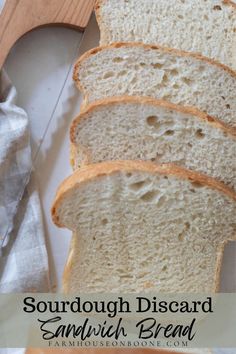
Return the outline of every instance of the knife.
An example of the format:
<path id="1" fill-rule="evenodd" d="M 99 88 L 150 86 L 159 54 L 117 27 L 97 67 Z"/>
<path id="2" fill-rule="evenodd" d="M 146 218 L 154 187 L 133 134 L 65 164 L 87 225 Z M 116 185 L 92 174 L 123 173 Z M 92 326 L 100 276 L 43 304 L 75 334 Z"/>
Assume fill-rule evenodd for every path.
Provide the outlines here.
<path id="1" fill-rule="evenodd" d="M 87 26 L 93 10 L 94 0 L 34 0 L 34 7 L 32 8 L 32 0 L 6 0 L 4 7 L 0 16 L 0 43 L 1 47 L 0 58 L 0 66 L 1 68 L 11 48 L 17 40 L 24 34 L 37 27 L 55 24 L 60 24 L 66 26 L 73 27 L 84 32 Z M 47 121 L 42 137 L 34 155 L 32 158 L 32 165 L 22 181 L 19 189 L 19 193 L 16 197 L 17 202 L 17 206 L 13 213 L 15 215 L 17 211 L 19 203 L 23 196 L 25 189 L 28 184 L 35 163 L 39 154 L 51 123 L 53 120 L 67 81 L 74 63 L 74 61 L 80 50 L 84 37 L 84 33 L 80 38 L 70 64 L 66 73 L 62 86 L 51 114 Z M 0 235 L 0 248 L 4 246 L 7 242 L 8 236 L 11 230 L 11 226 L 12 222 L 9 222 L 3 235 Z"/>

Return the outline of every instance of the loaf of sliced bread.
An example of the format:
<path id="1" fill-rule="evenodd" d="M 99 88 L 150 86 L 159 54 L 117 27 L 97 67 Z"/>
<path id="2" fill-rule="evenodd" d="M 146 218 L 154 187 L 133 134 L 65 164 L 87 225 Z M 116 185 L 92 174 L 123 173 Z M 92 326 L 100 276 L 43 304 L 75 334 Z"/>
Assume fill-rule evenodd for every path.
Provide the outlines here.
<path id="1" fill-rule="evenodd" d="M 103 45 L 122 41 L 151 43 L 198 53 L 217 60 L 225 64 L 234 68 L 236 67 L 236 5 L 232 1 L 226 0 L 152 0 L 98 0 L 96 4 L 96 15 L 101 33 L 101 44 Z"/>
<path id="2" fill-rule="evenodd" d="M 72 230 L 74 234 L 72 245 L 64 276 L 64 289 L 65 293 L 114 292 L 143 292 L 158 291 L 175 293 L 180 292 L 209 292 L 216 291 L 218 287 L 221 261 L 225 241 L 236 239 L 236 196 L 230 189 L 216 180 L 171 164 L 159 164 L 143 161 L 112 161 L 87 166 L 78 170 L 62 184 L 57 193 L 52 209 L 52 216 L 55 224 Z"/>
<path id="3" fill-rule="evenodd" d="M 78 86 L 84 93 L 86 103 L 105 98 L 109 96 L 134 95 L 145 96 L 162 99 L 185 106 L 194 106 L 210 115 L 219 119 L 233 127 L 236 127 L 236 73 L 224 66 L 206 58 L 196 55 L 171 49 L 166 49 L 156 46 L 147 45 L 136 43 L 120 43 L 90 50 L 79 59 L 75 67 L 74 78 Z"/>
<path id="4" fill-rule="evenodd" d="M 72 161 L 75 169 L 86 164 L 112 160 L 151 160 L 159 163 L 172 162 L 192 170 L 196 170 L 221 180 L 236 190 L 236 133 L 233 133 L 218 121 L 195 109 L 184 108 L 164 101 L 141 97 L 112 97 L 92 104 L 74 120 L 71 127 Z"/>

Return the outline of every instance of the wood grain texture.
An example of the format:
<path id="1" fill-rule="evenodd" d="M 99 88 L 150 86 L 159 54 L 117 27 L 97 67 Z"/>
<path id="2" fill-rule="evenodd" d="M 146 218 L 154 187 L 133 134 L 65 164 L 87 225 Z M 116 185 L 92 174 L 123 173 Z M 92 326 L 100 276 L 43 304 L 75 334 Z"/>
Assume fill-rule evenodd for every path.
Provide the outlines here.
<path id="1" fill-rule="evenodd" d="M 83 31 L 87 25 L 94 6 L 94 0 L 16 0 L 6 0 L 5 5 L 1 13 L 0 18 L 0 68 L 1 68 L 10 50 L 17 40 L 25 34 L 35 28 L 48 25 L 61 25 L 73 27 Z"/>

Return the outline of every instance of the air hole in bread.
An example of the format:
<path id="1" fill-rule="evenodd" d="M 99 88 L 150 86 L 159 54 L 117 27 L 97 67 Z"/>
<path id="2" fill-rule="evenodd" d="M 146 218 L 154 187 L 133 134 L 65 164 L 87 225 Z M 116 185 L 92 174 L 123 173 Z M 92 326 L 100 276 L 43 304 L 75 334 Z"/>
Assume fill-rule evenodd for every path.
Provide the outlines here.
<path id="1" fill-rule="evenodd" d="M 153 63 L 151 64 L 153 68 L 157 69 L 161 69 L 163 66 L 163 64 L 159 63 Z"/>
<path id="2" fill-rule="evenodd" d="M 105 218 L 101 220 L 101 224 L 104 225 L 108 224 L 108 220 L 109 219 Z"/>
<path id="3" fill-rule="evenodd" d="M 206 269 L 207 267 L 207 266 L 206 262 L 204 262 L 200 264 L 200 268 L 202 269 Z"/>
<path id="4" fill-rule="evenodd" d="M 163 84 L 164 83 L 168 82 L 169 79 L 167 75 L 165 74 L 164 73 L 162 80 Z"/>
<path id="5" fill-rule="evenodd" d="M 146 118 L 147 124 L 150 126 L 152 126 L 156 128 L 159 128 L 160 125 L 158 121 L 158 117 L 156 116 L 150 116 Z"/>
<path id="6" fill-rule="evenodd" d="M 188 231 L 190 229 L 190 225 L 189 222 L 186 222 L 184 225 L 184 230 L 180 233 L 178 235 L 178 239 L 179 241 L 183 241 L 184 239 L 184 238 L 186 231 Z"/>
<path id="7" fill-rule="evenodd" d="M 123 76 L 127 74 L 127 71 L 125 70 L 123 70 L 119 72 L 119 76 Z"/>
<path id="8" fill-rule="evenodd" d="M 124 61 L 125 60 L 121 57 L 117 57 L 113 58 L 113 60 L 114 63 L 119 63 Z"/>
<path id="9" fill-rule="evenodd" d="M 218 11 L 222 10 L 221 6 L 219 5 L 215 5 L 213 8 L 213 10 L 218 10 Z"/>
<path id="10" fill-rule="evenodd" d="M 179 89 L 179 85 L 178 84 L 174 84 L 173 87 L 175 89 Z"/>
<path id="11" fill-rule="evenodd" d="M 182 80 L 187 86 L 188 84 L 188 86 L 192 84 L 192 80 L 186 77 L 183 77 Z"/>
<path id="12" fill-rule="evenodd" d="M 140 64 L 141 67 L 145 67 L 146 65 L 146 63 L 142 62 Z"/>
<path id="13" fill-rule="evenodd" d="M 176 76 L 180 73 L 179 72 L 177 69 L 174 69 L 170 70 L 171 77 L 172 76 Z"/>
<path id="14" fill-rule="evenodd" d="M 198 67 L 198 71 L 201 72 L 205 71 L 206 68 L 204 66 L 201 65 Z"/>
<path id="15" fill-rule="evenodd" d="M 103 79 L 107 79 L 113 77 L 114 75 L 115 74 L 111 71 L 110 71 L 108 72 L 107 72 L 104 74 Z"/>
<path id="16" fill-rule="evenodd" d="M 171 101 L 171 96 L 167 94 L 165 95 L 163 95 L 163 100 L 170 101 Z M 183 104 L 180 100 L 180 105 Z"/>
<path id="17" fill-rule="evenodd" d="M 134 77 L 131 82 L 131 84 L 135 84 L 137 82 L 137 78 Z"/>
<path id="18" fill-rule="evenodd" d="M 128 177 L 129 179 L 132 175 L 132 173 L 128 172 L 126 174 L 127 179 Z"/>
<path id="19" fill-rule="evenodd" d="M 174 131 L 172 130 L 167 130 L 167 132 L 166 130 L 164 134 L 167 136 L 173 136 L 174 135 Z"/>
<path id="20" fill-rule="evenodd" d="M 208 122 L 213 122 L 214 120 L 214 118 L 208 115 L 207 118 Z"/>
<path id="21" fill-rule="evenodd" d="M 203 186 L 201 183 L 197 182 L 191 182 L 191 185 L 195 188 L 202 188 Z"/>
<path id="22" fill-rule="evenodd" d="M 226 108 L 229 109 L 231 108 L 230 104 L 226 104 Z"/>
<path id="23" fill-rule="evenodd" d="M 203 129 L 198 129 L 195 134 L 195 135 L 198 139 L 202 139 L 206 136 L 205 135 L 202 130 Z"/>
<path id="24" fill-rule="evenodd" d="M 137 191 L 143 188 L 143 187 L 146 183 L 146 181 L 138 181 L 140 182 L 136 182 L 132 184 L 129 186 L 131 190 Z"/>
<path id="25" fill-rule="evenodd" d="M 192 144 L 190 143 L 186 144 L 191 148 L 192 148 Z"/>
<path id="26" fill-rule="evenodd" d="M 142 195 L 140 199 L 145 202 L 152 202 L 155 198 L 156 200 L 156 198 L 159 193 L 158 191 L 148 191 L 148 192 L 143 195 Z"/>
<path id="27" fill-rule="evenodd" d="M 183 241 L 184 239 L 184 232 L 183 232 L 178 235 L 178 239 L 179 241 Z"/>
<path id="28" fill-rule="evenodd" d="M 162 267 L 162 271 L 166 271 L 167 269 L 167 265 L 166 265 Z"/>
<path id="29" fill-rule="evenodd" d="M 190 189 L 190 192 L 195 193 L 196 193 L 196 190 L 194 189 Z"/>

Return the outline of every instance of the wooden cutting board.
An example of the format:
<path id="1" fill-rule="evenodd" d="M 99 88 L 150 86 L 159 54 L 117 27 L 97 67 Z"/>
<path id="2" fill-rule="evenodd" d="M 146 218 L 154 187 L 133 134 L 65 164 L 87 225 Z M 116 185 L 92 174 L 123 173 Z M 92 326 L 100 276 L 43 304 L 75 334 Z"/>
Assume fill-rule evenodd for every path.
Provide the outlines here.
<path id="1" fill-rule="evenodd" d="M 0 16 L 0 68 L 1 68 L 10 50 L 18 39 L 28 32 L 38 27 L 50 25 L 61 25 L 73 27 L 83 31 L 87 25 L 92 12 L 95 0 L 6 0 Z"/>

